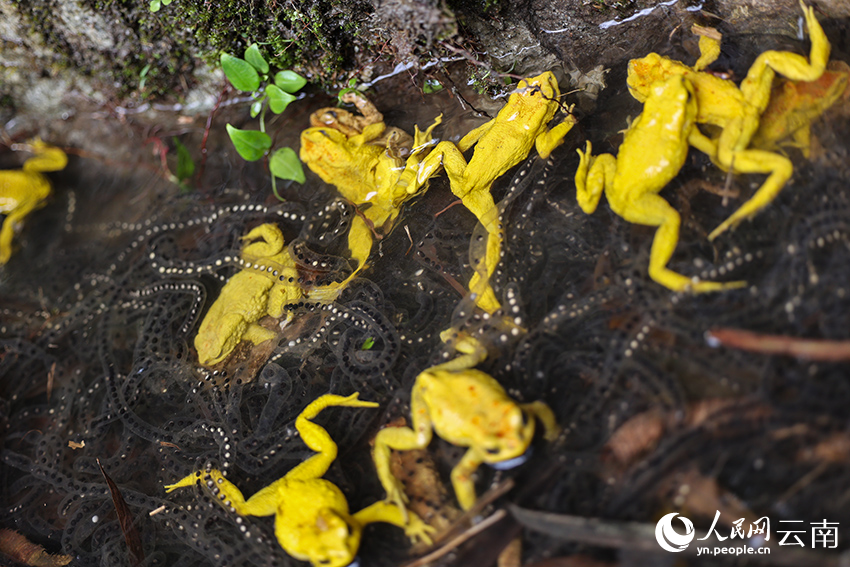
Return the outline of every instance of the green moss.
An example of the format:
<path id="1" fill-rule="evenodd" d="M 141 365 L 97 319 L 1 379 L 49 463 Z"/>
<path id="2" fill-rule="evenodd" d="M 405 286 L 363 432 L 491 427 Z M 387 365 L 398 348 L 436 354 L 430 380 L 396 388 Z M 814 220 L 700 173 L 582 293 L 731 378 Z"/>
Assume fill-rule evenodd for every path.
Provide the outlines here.
<path id="1" fill-rule="evenodd" d="M 57 17 L 55 6 L 43 0 L 12 0 L 28 25 L 31 37 L 42 37 L 44 45 L 61 56 L 56 64 L 71 66 L 82 73 L 96 77 L 109 85 L 115 85 L 119 95 L 128 95 L 138 88 L 140 73 L 146 65 L 151 64 L 146 81 L 146 93 L 151 94 L 173 93 L 181 88 L 181 75 L 190 77 L 194 67 L 193 52 L 197 49 L 193 38 L 182 33 L 166 33 L 166 26 L 148 11 L 146 2 L 121 2 L 114 0 L 85 0 L 79 5 L 74 5 L 72 9 L 81 15 L 81 23 L 69 22 Z M 97 28 L 89 37 L 86 30 L 74 29 L 73 25 L 91 25 L 85 20 L 86 12 L 97 14 L 106 25 L 104 29 Z M 106 33 L 110 40 L 100 45 L 90 38 Z"/>
<path id="2" fill-rule="evenodd" d="M 371 9 L 364 0 L 309 0 L 305 2 L 250 0 L 220 0 L 214 10 L 210 10 L 205 0 L 179 0 L 168 8 L 174 11 L 175 6 L 180 13 L 175 15 L 175 23 L 188 28 L 205 51 L 204 57 L 211 63 L 215 62 L 222 51 L 240 56 L 251 42 L 259 42 L 271 66 L 284 69 L 288 68 L 317 77 L 321 82 L 330 83 L 342 70 L 343 65 L 360 28 L 359 21 L 366 17 Z"/>

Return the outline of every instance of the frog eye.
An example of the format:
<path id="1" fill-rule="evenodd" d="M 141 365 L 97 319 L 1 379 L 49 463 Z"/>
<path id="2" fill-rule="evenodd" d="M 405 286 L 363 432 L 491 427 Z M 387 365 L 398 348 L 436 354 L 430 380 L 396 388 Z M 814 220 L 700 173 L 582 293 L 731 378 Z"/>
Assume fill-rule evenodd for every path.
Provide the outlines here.
<path id="1" fill-rule="evenodd" d="M 325 137 L 330 139 L 332 137 L 324 130 L 319 130 L 319 134 L 320 133 L 325 136 Z"/>
<path id="2" fill-rule="evenodd" d="M 486 448 L 485 451 L 487 454 L 494 455 L 498 455 L 500 452 L 500 448 L 496 447 L 492 448 Z"/>

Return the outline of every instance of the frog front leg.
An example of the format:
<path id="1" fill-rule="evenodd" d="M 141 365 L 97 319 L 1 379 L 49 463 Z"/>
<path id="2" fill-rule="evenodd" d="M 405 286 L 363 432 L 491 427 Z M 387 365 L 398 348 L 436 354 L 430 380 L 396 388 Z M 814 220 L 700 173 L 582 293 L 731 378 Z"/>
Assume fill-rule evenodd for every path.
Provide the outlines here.
<path id="1" fill-rule="evenodd" d="M 374 440 L 373 457 L 379 479 L 387 494 L 387 499 L 398 507 L 406 519 L 407 513 L 405 505 L 407 498 L 400 481 L 392 475 L 390 462 L 392 449 L 402 451 L 426 448 L 432 437 L 432 423 L 428 409 L 421 394 L 419 384 L 423 375 L 419 375 L 413 389 L 411 403 L 411 413 L 413 424 L 413 429 L 406 427 L 387 427 L 378 432 Z"/>
<path id="2" fill-rule="evenodd" d="M 403 529 L 413 543 L 422 542 L 426 544 L 432 544 L 430 534 L 436 530 L 427 524 L 416 514 L 402 509 L 394 503 L 383 501 L 379 501 L 361 510 L 352 516 L 362 527 L 370 523 L 381 522 L 389 523 Z"/>
<path id="3" fill-rule="evenodd" d="M 359 392 L 346 397 L 330 394 L 323 395 L 309 404 L 296 419 L 296 428 L 307 446 L 318 453 L 295 467 L 286 475 L 289 480 L 305 480 L 319 478 L 323 476 L 337 456 L 338 448 L 336 444 L 324 428 L 310 420 L 315 417 L 324 409 L 332 406 L 355 407 L 379 407 L 377 403 L 358 400 Z"/>
<path id="4" fill-rule="evenodd" d="M 280 503 L 279 499 L 280 485 L 285 481 L 285 477 L 260 490 L 246 501 L 240 490 L 232 483 L 224 477 L 220 471 L 213 469 L 209 471 L 198 471 L 187 476 L 175 483 L 165 486 L 166 492 L 169 493 L 179 488 L 191 486 L 197 484 L 206 486 L 223 506 L 232 508 L 238 514 L 242 516 L 269 516 L 275 514 Z"/>
<path id="5" fill-rule="evenodd" d="M 568 107 L 569 113 L 561 123 L 539 135 L 535 140 L 535 146 L 541 158 L 546 159 L 550 156 L 551 152 L 563 143 L 564 138 L 576 123 L 575 117 L 571 114 L 573 106 Z"/>

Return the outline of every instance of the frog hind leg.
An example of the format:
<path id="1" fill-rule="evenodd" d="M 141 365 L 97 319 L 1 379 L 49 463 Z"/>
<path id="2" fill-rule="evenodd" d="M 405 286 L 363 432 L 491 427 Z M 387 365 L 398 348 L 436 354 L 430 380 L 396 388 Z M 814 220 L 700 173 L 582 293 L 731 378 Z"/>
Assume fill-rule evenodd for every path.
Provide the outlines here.
<path id="1" fill-rule="evenodd" d="M 612 184 L 616 170 L 616 158 L 609 154 L 602 154 L 595 157 L 591 156 L 592 144 L 588 141 L 586 145 L 586 151 L 576 150 L 580 157 L 580 162 L 575 177 L 576 193 L 577 201 L 581 209 L 587 214 L 592 214 L 598 206 L 602 194 L 606 187 Z"/>
<path id="2" fill-rule="evenodd" d="M 789 159 L 778 154 L 761 150 L 750 149 L 734 153 L 734 160 L 729 164 L 735 173 L 769 173 L 768 177 L 756 193 L 728 218 L 709 234 L 709 240 L 713 240 L 728 229 L 737 226 L 740 222 L 753 216 L 766 206 L 776 197 L 793 173 L 793 165 Z"/>
<path id="3" fill-rule="evenodd" d="M 430 442 L 432 437 L 432 423 L 427 406 L 420 391 L 422 376 L 420 374 L 413 388 L 411 399 L 411 415 L 413 423 L 413 429 L 406 427 L 387 427 L 379 431 L 375 438 L 372 454 L 379 479 L 387 494 L 387 500 L 398 506 L 406 520 L 407 514 L 405 504 L 407 499 L 400 481 L 392 474 L 390 462 L 391 458 L 391 448 L 402 451 L 425 448 Z"/>
<path id="4" fill-rule="evenodd" d="M 31 142 L 33 152 L 36 154 L 27 160 L 22 167 L 23 170 L 29 172 L 49 172 L 62 170 L 66 167 L 68 160 L 67 154 L 63 150 L 47 144 L 39 139 L 36 139 Z"/>
<path id="5" fill-rule="evenodd" d="M 414 543 L 421 541 L 427 544 L 433 543 L 430 534 L 436 530 L 425 523 L 419 516 L 412 512 L 406 512 L 393 503 L 385 501 L 379 501 L 355 513 L 353 517 L 361 527 L 371 523 L 382 522 L 391 524 L 404 529 L 406 534 Z"/>
<path id="6" fill-rule="evenodd" d="M 242 337 L 243 340 L 250 341 L 252 344 L 257 345 L 272 339 L 278 335 L 274 332 L 256 323 L 249 323 Z"/>
<path id="7" fill-rule="evenodd" d="M 745 99 L 755 106 L 760 112 L 764 111 L 769 101 L 774 72 L 795 81 L 815 81 L 822 75 L 828 62 L 830 53 L 830 44 L 811 7 L 806 7 L 804 3 L 800 0 L 800 5 L 803 9 L 811 44 L 809 59 L 797 54 L 779 51 L 768 51 L 760 54 L 750 68 L 746 77 L 739 87 Z"/>
<path id="8" fill-rule="evenodd" d="M 544 425 L 544 437 L 547 441 L 551 441 L 555 440 L 561 431 L 554 414 L 549 406 L 543 402 L 538 400 L 527 404 L 521 404 L 520 407 L 530 415 L 537 418 Z"/>
<path id="9" fill-rule="evenodd" d="M 472 475 L 479 467 L 483 462 L 477 451 L 473 449 L 469 449 L 455 467 L 451 470 L 451 479 L 457 500 L 461 507 L 465 511 L 471 509 L 477 499 Z"/>
<path id="10" fill-rule="evenodd" d="M 323 409 L 333 406 L 356 407 L 379 407 L 377 403 L 358 400 L 359 392 L 346 397 L 332 394 L 323 395 L 309 404 L 296 419 L 296 428 L 307 446 L 318 453 L 295 467 L 286 475 L 289 480 L 306 480 L 320 478 L 328 469 L 337 456 L 338 449 L 336 444 L 324 428 L 310 420 L 318 415 Z"/>
<path id="11" fill-rule="evenodd" d="M 654 193 L 648 193 L 631 202 L 625 211 L 615 211 L 626 220 L 633 223 L 658 227 L 652 244 L 648 271 L 651 278 L 658 283 L 676 292 L 688 290 L 697 293 L 716 291 L 744 286 L 744 282 L 731 282 L 725 283 L 706 281 L 695 282 L 688 278 L 667 268 L 667 264 L 672 257 L 678 242 L 680 222 L 680 215 L 663 198 Z"/>
<path id="12" fill-rule="evenodd" d="M 473 238 L 473 244 L 470 250 L 470 265 L 474 267 L 475 271 L 470 279 L 469 286 L 470 291 L 476 295 L 475 305 L 491 314 L 498 310 L 501 306 L 489 282 L 501 258 L 504 235 L 497 208 L 493 205 L 490 210 L 479 218 L 486 231 L 486 236 L 482 259 L 480 245 L 475 242 L 476 234 Z M 486 197 L 492 202 L 489 192 Z"/>
<path id="13" fill-rule="evenodd" d="M 256 227 L 243 236 L 242 240 L 250 242 L 243 247 L 242 254 L 246 258 L 267 258 L 272 257 L 278 254 L 283 250 L 285 243 L 283 235 L 280 229 L 277 225 L 270 223 L 266 223 Z"/>
<path id="14" fill-rule="evenodd" d="M 720 40 L 704 35 L 700 35 L 698 43 L 699 46 L 700 56 L 694 65 L 693 69 L 696 71 L 700 71 L 711 64 L 716 61 L 720 54 Z"/>
<path id="15" fill-rule="evenodd" d="M 6 216 L 0 229 L 0 265 L 6 264 L 11 257 L 12 251 L 12 242 L 16 225 L 25 217 L 26 213 L 22 214 L 14 211 Z"/>
<path id="16" fill-rule="evenodd" d="M 281 479 L 259 491 L 246 501 L 240 490 L 232 483 L 224 477 L 220 471 L 213 469 L 208 471 L 198 471 L 187 476 L 173 484 L 165 486 L 166 492 L 171 492 L 179 488 L 191 486 L 195 484 L 204 484 L 213 491 L 216 498 L 223 506 L 232 508 L 238 514 L 244 516 L 267 516 L 275 514 L 279 504 L 278 492 L 280 487 Z"/>

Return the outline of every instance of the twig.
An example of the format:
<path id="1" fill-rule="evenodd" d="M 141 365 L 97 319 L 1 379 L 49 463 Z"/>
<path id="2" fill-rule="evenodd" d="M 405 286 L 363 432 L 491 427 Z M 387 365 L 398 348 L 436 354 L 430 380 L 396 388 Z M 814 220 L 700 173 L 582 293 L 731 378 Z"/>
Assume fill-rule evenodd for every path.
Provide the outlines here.
<path id="1" fill-rule="evenodd" d="M 718 328 L 706 331 L 705 338 L 708 344 L 713 347 L 723 346 L 765 354 L 780 354 L 809 360 L 839 362 L 850 360 L 850 341 L 843 341 L 820 339 L 805 339 L 779 335 L 761 334 L 740 329 Z"/>
<path id="2" fill-rule="evenodd" d="M 501 509 L 479 523 L 473 526 L 438 549 L 405 565 L 404 567 L 421 567 L 445 555 L 453 550 L 466 541 L 490 527 L 507 516 L 506 510 Z"/>

